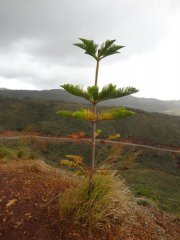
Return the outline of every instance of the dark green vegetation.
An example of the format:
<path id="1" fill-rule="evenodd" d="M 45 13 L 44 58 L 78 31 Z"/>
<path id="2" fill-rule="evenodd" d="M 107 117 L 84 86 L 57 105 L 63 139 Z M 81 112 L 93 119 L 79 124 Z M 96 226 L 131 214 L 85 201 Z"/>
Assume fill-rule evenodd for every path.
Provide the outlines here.
<path id="1" fill-rule="evenodd" d="M 131 96 L 127 96 L 121 99 L 110 100 L 106 101 L 107 102 L 101 103 L 110 106 L 122 106 L 136 109 L 140 109 L 145 111 L 154 112 L 166 113 L 172 115 L 180 115 L 180 100 L 164 101 L 156 99 L 144 98 L 139 98 Z M 18 90 L 0 89 L 0 96 L 4 97 L 15 98 L 22 98 L 20 99 L 27 97 L 34 99 L 58 100 L 62 101 L 80 103 L 87 103 L 84 99 L 74 96 L 60 89 L 44 90 L 40 91 L 30 90 Z"/>
<path id="2" fill-rule="evenodd" d="M 142 197 L 146 199 L 152 200 L 152 202 L 163 210 L 174 214 L 180 216 L 180 187 L 179 189 L 180 175 L 179 167 L 180 159 L 180 154 L 170 154 L 154 151 L 146 151 L 138 156 L 135 162 L 136 164 L 133 169 L 129 169 L 122 173 L 131 188 L 137 197 Z"/>
<path id="3" fill-rule="evenodd" d="M 162 171 L 147 169 L 141 170 L 137 169 L 129 171 L 128 170 L 125 174 L 126 181 L 128 182 L 130 189 L 134 192 L 137 197 L 141 197 L 149 199 L 162 210 L 171 213 L 175 215 L 180 216 L 180 192 L 179 188 L 180 176 L 173 175 L 165 173 Z"/>
<path id="4" fill-rule="evenodd" d="M 84 107 L 84 105 L 73 103 L 69 103 L 58 101 L 48 100 L 30 99 L 26 98 L 22 99 L 10 98 L 4 98 L 0 97 L 0 131 L 13 130 L 21 131 L 31 125 L 34 130 L 45 134 L 62 136 L 67 134 L 71 134 L 77 132 L 82 131 L 90 136 L 91 132 L 91 124 L 84 121 L 78 121 L 74 119 L 68 119 L 58 116 L 56 112 L 63 109 L 76 110 Z M 175 116 L 171 116 L 155 113 L 149 113 L 138 110 L 136 115 L 128 119 L 125 119 L 98 123 L 97 129 L 103 129 L 102 138 L 105 138 L 111 134 L 119 132 L 123 139 L 132 139 L 137 142 L 148 144 L 180 147 L 180 117 Z"/>

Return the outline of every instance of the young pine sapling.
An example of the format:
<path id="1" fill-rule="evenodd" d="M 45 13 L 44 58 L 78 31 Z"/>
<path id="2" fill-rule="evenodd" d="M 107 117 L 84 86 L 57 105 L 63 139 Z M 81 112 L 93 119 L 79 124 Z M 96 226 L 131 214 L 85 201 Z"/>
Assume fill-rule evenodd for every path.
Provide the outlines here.
<path id="1" fill-rule="evenodd" d="M 98 79 L 99 67 L 100 61 L 106 57 L 119 53 L 118 51 L 125 46 L 113 44 L 117 40 L 106 40 L 100 47 L 92 40 L 82 39 L 84 38 L 79 38 L 81 42 L 73 44 L 78 47 L 79 47 L 85 51 L 85 54 L 89 55 L 94 58 L 96 62 L 96 66 L 95 77 L 94 85 L 90 86 L 85 90 L 80 85 L 66 84 L 60 86 L 69 93 L 76 96 L 81 97 L 89 101 L 92 105 L 92 110 L 86 109 L 82 109 L 78 111 L 68 111 L 64 110 L 58 111 L 58 115 L 59 114 L 66 117 L 70 117 L 84 120 L 92 122 L 92 150 L 90 178 L 91 179 L 96 169 L 95 167 L 96 161 L 95 162 L 96 150 L 96 136 L 101 133 L 96 130 L 96 126 L 97 122 L 105 120 L 112 120 L 125 118 L 134 115 L 135 113 L 126 109 L 123 107 L 119 107 L 105 111 L 97 112 L 97 105 L 98 103 L 106 100 L 118 98 L 122 97 L 138 92 L 137 88 L 131 87 L 121 88 L 117 88 L 116 85 L 111 84 L 104 86 L 101 90 L 98 86 Z M 63 163 L 68 166 L 68 161 L 73 161 L 69 165 L 74 166 L 78 165 L 73 159 L 77 159 L 76 156 L 69 155 L 71 160 L 64 161 Z M 120 134 L 116 134 L 117 138 Z M 114 137 L 111 135 L 111 140 Z"/>
<path id="2" fill-rule="evenodd" d="M 60 86 L 70 94 L 84 98 L 92 104 L 92 109 L 82 109 L 78 111 L 72 111 L 62 110 L 57 113 L 63 116 L 85 120 L 92 123 L 92 146 L 91 169 L 86 169 L 84 165 L 84 160 L 81 156 L 73 155 L 66 155 L 66 159 L 61 160 L 61 164 L 74 168 L 81 174 L 85 176 L 84 181 L 81 181 L 81 184 L 73 189 L 68 190 L 63 193 L 59 199 L 61 216 L 68 216 L 68 219 L 73 219 L 77 222 L 87 225 L 90 233 L 93 226 L 102 225 L 105 221 L 108 225 L 108 226 L 114 223 L 123 216 L 127 209 L 129 199 L 129 195 L 124 186 L 124 184 L 115 177 L 113 171 L 107 173 L 103 168 L 97 168 L 96 141 L 96 137 L 101 134 L 101 130 L 96 130 L 96 126 L 97 122 L 105 120 L 112 120 L 125 118 L 134 115 L 135 113 L 122 107 L 118 107 L 110 110 L 97 112 L 97 104 L 105 100 L 118 98 L 132 94 L 138 91 L 135 87 L 117 88 L 116 85 L 110 84 L 100 89 L 98 86 L 98 77 L 100 61 L 104 58 L 117 53 L 124 46 L 116 45 L 114 44 L 115 40 L 107 40 L 100 46 L 94 43 L 94 41 L 81 38 L 80 37 L 81 43 L 73 44 L 85 50 L 85 54 L 87 54 L 94 58 L 96 62 L 95 78 L 94 85 L 87 87 L 86 90 L 77 85 L 69 84 L 65 84 Z M 110 140 L 118 138 L 120 136 L 117 132 L 115 135 L 109 135 Z M 83 137 L 85 133 L 81 132 L 77 134 Z"/>

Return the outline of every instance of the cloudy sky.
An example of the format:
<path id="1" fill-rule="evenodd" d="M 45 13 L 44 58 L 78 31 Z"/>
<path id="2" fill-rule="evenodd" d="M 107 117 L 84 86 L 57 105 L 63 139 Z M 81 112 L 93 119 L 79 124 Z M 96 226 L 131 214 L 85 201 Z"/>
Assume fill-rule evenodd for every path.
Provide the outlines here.
<path id="1" fill-rule="evenodd" d="M 78 42 L 78 37 L 93 39 L 95 42 L 100 43 L 107 39 L 116 39 L 118 44 L 127 46 L 122 49 L 121 53 L 102 60 L 100 67 L 99 82 L 100 86 L 110 83 L 113 83 L 120 87 L 133 86 L 139 89 L 139 93 L 134 96 L 143 97 L 151 97 L 161 99 L 180 99 L 180 29 L 179 25 L 180 21 L 180 0 L 58 0 L 0 0 L 0 88 L 21 89 L 50 89 L 59 88 L 59 85 L 65 83 L 73 83 L 84 86 L 92 85 L 94 81 L 95 63 L 92 57 L 83 54 L 82 50 L 72 45 L 73 43 Z"/>

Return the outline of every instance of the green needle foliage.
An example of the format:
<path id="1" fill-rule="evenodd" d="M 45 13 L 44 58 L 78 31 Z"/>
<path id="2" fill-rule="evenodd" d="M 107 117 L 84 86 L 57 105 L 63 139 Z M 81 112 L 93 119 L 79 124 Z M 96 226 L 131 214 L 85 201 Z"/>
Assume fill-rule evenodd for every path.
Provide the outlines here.
<path id="1" fill-rule="evenodd" d="M 100 92 L 99 88 L 96 86 L 90 86 L 86 89 L 88 90 L 83 90 L 83 88 L 77 85 L 75 86 L 71 84 L 65 84 L 60 86 L 62 87 L 62 88 L 71 94 L 77 96 L 81 97 L 85 99 L 94 104 L 98 103 L 98 102 L 110 99 L 113 99 L 129 95 L 129 94 L 136 93 L 138 90 L 132 87 L 120 88 L 118 88 L 117 90 L 116 85 L 110 84 L 106 86 L 104 86 Z"/>
<path id="2" fill-rule="evenodd" d="M 61 86 L 62 88 L 71 94 L 77 96 L 84 98 L 92 104 L 92 110 L 87 109 L 83 109 L 75 112 L 69 111 L 58 111 L 58 115 L 59 114 L 66 117 L 70 117 L 83 120 L 92 121 L 92 175 L 95 167 L 95 161 L 96 139 L 96 122 L 104 120 L 109 120 L 125 118 L 136 114 L 131 111 L 129 111 L 124 108 L 116 108 L 108 111 L 104 111 L 97 114 L 97 104 L 102 101 L 123 97 L 135 93 L 139 91 L 136 88 L 132 87 L 121 88 L 117 88 L 116 85 L 110 84 L 104 87 L 100 90 L 98 86 L 98 82 L 99 62 L 105 57 L 119 53 L 119 50 L 125 46 L 115 44 L 115 40 L 107 40 L 101 45 L 96 44 L 93 40 L 88 40 L 83 38 L 79 38 L 81 42 L 79 43 L 75 43 L 74 45 L 84 50 L 86 55 L 87 54 L 94 58 L 96 62 L 95 81 L 93 86 L 89 86 L 85 91 L 81 86 L 69 84 L 65 84 Z"/>
<path id="3" fill-rule="evenodd" d="M 89 40 L 81 38 L 78 38 L 83 42 L 81 43 L 75 43 L 74 45 L 79 47 L 83 49 L 84 51 L 85 49 L 85 54 L 91 55 L 92 57 L 96 58 L 96 54 L 98 46 L 99 45 L 95 44 L 93 40 Z"/>
<path id="4" fill-rule="evenodd" d="M 119 108 L 115 108 L 108 111 L 103 111 L 96 114 L 95 114 L 91 111 L 87 109 L 82 109 L 78 111 L 69 111 L 65 110 L 57 112 L 59 114 L 65 117 L 69 117 L 83 120 L 90 121 L 94 121 L 95 119 L 96 123 L 98 121 L 109 120 L 120 119 L 125 118 L 130 116 L 135 115 L 135 113 L 131 111 L 124 109 L 126 108 L 120 107 Z"/>
<path id="5" fill-rule="evenodd" d="M 101 60 L 101 59 L 110 55 L 116 54 L 120 52 L 117 51 L 125 46 L 118 45 L 116 45 L 113 43 L 117 40 L 108 40 L 100 46 L 99 50 L 98 47 L 98 45 L 94 43 L 94 41 L 93 40 L 89 40 L 81 38 L 78 39 L 80 39 L 82 43 L 75 43 L 74 45 L 79 47 L 85 50 L 85 54 L 87 54 L 93 57 L 97 60 Z"/>

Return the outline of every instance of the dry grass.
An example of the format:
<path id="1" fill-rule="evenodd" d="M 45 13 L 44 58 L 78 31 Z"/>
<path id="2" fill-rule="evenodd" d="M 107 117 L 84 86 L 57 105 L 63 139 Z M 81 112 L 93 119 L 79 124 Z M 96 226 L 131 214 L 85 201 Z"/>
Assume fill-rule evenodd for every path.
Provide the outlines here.
<path id="1" fill-rule="evenodd" d="M 76 179 L 80 177 L 75 177 L 75 181 L 77 182 L 76 186 L 68 189 L 63 193 L 60 194 L 59 201 L 59 212 L 61 220 L 78 224 L 85 226 L 92 230 L 97 228 L 109 230 L 113 226 L 117 224 L 121 224 L 126 218 L 130 213 L 133 200 L 130 192 L 121 179 L 112 172 L 106 175 L 94 174 L 91 187 L 91 191 L 89 193 L 89 183 L 87 178 Z"/>
<path id="2" fill-rule="evenodd" d="M 50 175 L 54 178 L 59 178 L 59 177 L 64 181 L 69 182 L 69 186 L 71 184 L 72 174 L 71 174 L 68 172 L 51 166 L 47 164 L 42 160 L 30 160 L 32 159 L 26 160 L 19 159 L 17 160 L 9 161 L 2 164 L 0 166 L 1 169 L 7 169 L 10 171 L 22 171 L 35 173 L 39 174 L 43 174 Z"/>

